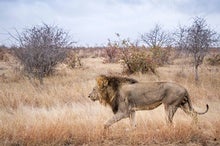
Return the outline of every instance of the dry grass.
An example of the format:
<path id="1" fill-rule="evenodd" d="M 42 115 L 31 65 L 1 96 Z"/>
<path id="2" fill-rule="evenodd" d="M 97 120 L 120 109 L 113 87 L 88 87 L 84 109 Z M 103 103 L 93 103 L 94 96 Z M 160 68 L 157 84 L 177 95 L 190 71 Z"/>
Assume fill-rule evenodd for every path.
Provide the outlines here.
<path id="1" fill-rule="evenodd" d="M 180 83 L 189 90 L 195 109 L 200 110 L 204 110 L 206 102 L 210 105 L 210 111 L 205 115 L 199 117 L 199 122 L 197 126 L 191 126 L 191 118 L 186 115 L 179 109 L 174 117 L 175 127 L 166 127 L 163 106 L 151 111 L 143 111 L 137 112 L 136 121 L 137 119 L 137 128 L 134 130 L 127 130 L 129 127 L 129 120 L 125 119 L 113 125 L 108 131 L 104 131 L 103 124 L 109 117 L 113 115 L 110 109 L 101 105 L 96 102 L 92 102 L 86 97 L 95 84 L 94 78 L 100 74 L 119 74 L 122 70 L 120 64 L 103 64 L 101 58 L 86 58 L 82 60 L 84 68 L 72 70 L 68 69 L 63 65 L 59 66 L 56 76 L 46 78 L 44 86 L 40 86 L 34 81 L 31 82 L 23 77 L 16 80 L 10 80 L 15 76 L 9 69 L 4 73 L 11 72 L 11 74 L 6 74 L 5 81 L 0 81 L 0 145 L 220 145 L 220 119 L 219 115 L 220 107 L 220 71 L 216 67 L 203 66 L 200 70 L 201 80 L 199 84 L 195 85 L 193 78 L 193 71 L 191 67 L 187 65 L 175 65 L 158 68 L 158 76 L 150 74 L 138 74 L 130 76 L 141 81 L 171 81 Z"/>

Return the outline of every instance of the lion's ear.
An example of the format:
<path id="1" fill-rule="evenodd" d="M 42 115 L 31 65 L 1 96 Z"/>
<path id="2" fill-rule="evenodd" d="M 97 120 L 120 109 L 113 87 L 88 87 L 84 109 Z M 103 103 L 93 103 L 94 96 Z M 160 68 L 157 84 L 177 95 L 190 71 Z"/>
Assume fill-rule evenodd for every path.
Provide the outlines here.
<path id="1" fill-rule="evenodd" d="M 97 84 L 99 88 L 103 88 L 107 86 L 108 84 L 108 80 L 106 76 L 102 75 L 100 77 L 99 75 L 96 79 Z"/>

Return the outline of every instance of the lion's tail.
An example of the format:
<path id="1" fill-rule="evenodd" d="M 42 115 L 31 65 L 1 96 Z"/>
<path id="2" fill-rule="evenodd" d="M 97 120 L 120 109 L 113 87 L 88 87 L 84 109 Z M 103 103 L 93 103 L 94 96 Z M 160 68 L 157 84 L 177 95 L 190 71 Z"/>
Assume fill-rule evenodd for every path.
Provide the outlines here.
<path id="1" fill-rule="evenodd" d="M 188 101 L 187 99 L 189 106 L 190 110 L 191 110 L 196 113 L 200 115 L 207 113 L 209 109 L 209 105 L 207 103 L 206 106 L 206 110 L 203 112 L 197 112 L 192 106 L 191 99 L 190 101 L 189 95 L 187 92 L 187 96 L 186 94 Z"/>
<path id="2" fill-rule="evenodd" d="M 194 110 L 196 113 L 200 115 L 203 114 L 207 113 L 209 109 L 209 105 L 207 103 L 206 105 L 206 111 L 202 112 L 198 112 Z"/>

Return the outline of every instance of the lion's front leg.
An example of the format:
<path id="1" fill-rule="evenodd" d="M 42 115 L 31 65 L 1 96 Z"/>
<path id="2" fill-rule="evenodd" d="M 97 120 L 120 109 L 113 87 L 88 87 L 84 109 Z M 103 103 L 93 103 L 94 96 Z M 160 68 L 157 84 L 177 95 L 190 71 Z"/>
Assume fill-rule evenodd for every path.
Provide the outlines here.
<path id="1" fill-rule="evenodd" d="M 130 116 L 130 124 L 132 128 L 132 129 L 136 128 L 135 115 L 135 111 L 131 111 Z"/>
<path id="2" fill-rule="evenodd" d="M 124 113 L 120 112 L 121 113 L 117 113 L 110 119 L 104 124 L 104 128 L 106 129 L 107 128 L 118 121 L 125 118 L 129 117 L 129 114 L 128 113 Z"/>

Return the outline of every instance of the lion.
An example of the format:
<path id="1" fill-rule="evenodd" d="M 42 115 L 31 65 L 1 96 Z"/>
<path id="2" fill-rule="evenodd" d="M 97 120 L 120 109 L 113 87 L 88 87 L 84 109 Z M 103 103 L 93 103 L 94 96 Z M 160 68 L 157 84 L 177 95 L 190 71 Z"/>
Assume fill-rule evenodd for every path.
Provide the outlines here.
<path id="1" fill-rule="evenodd" d="M 111 76 L 100 75 L 96 78 L 97 86 L 94 87 L 92 92 L 87 96 L 94 101 L 98 100 L 105 105 L 109 105 L 112 109 L 114 116 L 105 123 L 104 126 L 105 129 L 120 120 L 126 118 L 130 118 L 131 126 L 136 128 L 135 117 L 135 112 L 141 110 L 150 110 L 154 109 L 163 103 L 166 115 L 166 122 L 171 126 L 173 122 L 173 117 L 178 108 L 180 108 L 188 115 L 192 117 L 195 122 L 197 122 L 197 115 L 203 114 L 207 113 L 209 108 L 208 104 L 206 104 L 206 110 L 203 112 L 199 112 L 195 111 L 192 105 L 188 92 L 185 88 L 178 84 L 170 82 L 138 82 L 137 80 L 130 78 Z"/>

